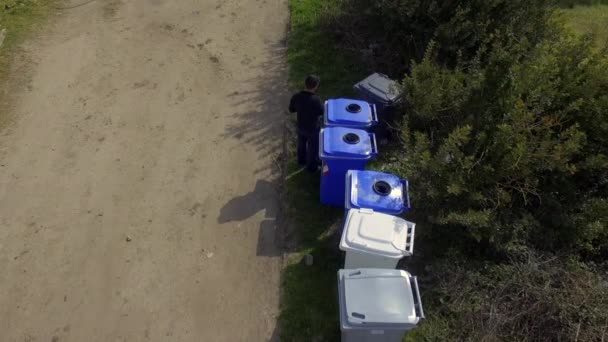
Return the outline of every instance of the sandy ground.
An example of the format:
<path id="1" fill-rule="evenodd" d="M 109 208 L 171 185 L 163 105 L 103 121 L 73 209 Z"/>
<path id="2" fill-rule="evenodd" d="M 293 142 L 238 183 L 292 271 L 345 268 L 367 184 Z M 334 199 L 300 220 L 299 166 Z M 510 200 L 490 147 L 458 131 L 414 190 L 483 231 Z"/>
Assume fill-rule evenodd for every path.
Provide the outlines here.
<path id="1" fill-rule="evenodd" d="M 0 341 L 264 341 L 277 339 L 276 320 L 279 302 L 280 252 L 276 246 L 277 177 L 272 164 L 280 145 L 279 123 L 285 103 L 284 39 L 288 17 L 286 0 L 100 0 L 60 13 L 51 26 L 26 46 L 19 70 L 30 70 L 11 96 L 13 123 L 2 129 L 0 140 Z"/>

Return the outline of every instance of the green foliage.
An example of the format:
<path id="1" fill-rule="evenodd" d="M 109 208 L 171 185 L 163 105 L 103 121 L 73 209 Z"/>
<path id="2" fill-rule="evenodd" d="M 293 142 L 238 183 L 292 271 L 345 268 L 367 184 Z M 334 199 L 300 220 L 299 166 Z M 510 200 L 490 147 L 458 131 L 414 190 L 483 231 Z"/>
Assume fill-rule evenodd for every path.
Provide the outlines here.
<path id="1" fill-rule="evenodd" d="M 408 117 L 403 127 L 404 157 L 396 170 L 410 177 L 413 185 L 422 190 L 415 193 L 418 215 L 429 218 L 430 223 L 445 227 L 464 226 L 472 238 L 503 248 L 514 244 L 529 243 L 542 248 L 566 248 L 597 252 L 606 246 L 605 239 L 607 232 L 605 204 L 608 188 L 608 59 L 593 50 L 588 39 L 570 36 L 564 33 L 558 39 L 546 41 L 522 57 L 498 47 L 489 53 L 483 66 L 474 60 L 452 69 L 438 64 L 433 44 L 420 63 L 413 63 L 411 74 L 404 79 L 403 87 L 408 103 Z"/>
<path id="2" fill-rule="evenodd" d="M 417 223 L 416 253 L 405 269 L 419 276 L 427 320 L 405 338 L 409 341 L 601 341 L 608 330 L 608 302 L 604 267 L 588 266 L 608 255 L 608 59 L 588 35 L 571 36 L 554 19 L 553 3 L 548 1 L 466 0 L 453 1 L 383 0 L 292 1 L 292 22 L 296 23 L 290 39 L 290 71 L 298 81 L 307 70 L 351 70 L 360 58 L 375 70 L 399 76 L 408 71 L 402 83 L 405 100 L 399 143 L 384 148 L 373 168 L 400 174 L 410 179 L 413 208 L 407 218 Z M 316 204 L 318 183 L 301 175 L 288 180 L 288 200 L 301 242 L 299 253 L 313 253 L 316 266 L 311 269 L 292 261 L 285 271 L 285 292 L 281 320 L 284 340 L 337 340 L 337 311 L 335 299 L 335 271 L 340 265 L 336 242 L 327 228 L 335 224 L 341 214 L 323 209 Z M 331 96 L 346 96 L 353 79 L 331 78 Z M 319 41 L 333 49 L 314 53 Z M 333 56 L 338 46 L 343 64 Z"/>
<path id="3" fill-rule="evenodd" d="M 595 42 L 595 46 L 600 49 L 604 49 L 608 48 L 608 1 L 606 1 L 604 5 L 582 6 L 578 5 L 573 7 L 560 10 L 559 13 L 560 18 L 564 21 L 564 24 L 578 34 L 587 34 L 591 36 Z"/>
<path id="4" fill-rule="evenodd" d="M 431 41 L 421 60 L 412 62 L 411 71 L 403 80 L 406 118 L 400 128 L 402 143 L 395 162 L 386 168 L 410 178 L 415 221 L 429 233 L 416 245 L 425 245 L 432 255 L 418 262 L 426 264 L 420 273 L 425 301 L 431 319 L 409 336 L 408 340 L 442 341 L 451 340 L 489 341 L 510 340 L 601 340 L 606 331 L 608 312 L 605 282 L 582 264 L 557 258 L 539 260 L 531 250 L 541 250 L 548 253 L 569 253 L 589 259 L 604 257 L 608 251 L 608 92 L 608 60 L 586 36 L 572 36 L 548 20 L 546 38 L 535 44 L 525 41 L 518 47 L 510 43 L 489 44 L 468 59 L 461 58 L 456 64 L 446 63 L 441 41 Z M 452 250 L 439 242 L 450 239 Z"/>
<path id="5" fill-rule="evenodd" d="M 326 24 L 330 33 L 348 49 L 361 51 L 375 69 L 380 69 L 391 74 L 398 74 L 406 70 L 410 59 L 418 60 L 423 56 L 430 41 L 436 41 L 439 58 L 442 62 L 453 66 L 459 61 L 468 61 L 473 58 L 482 57 L 498 44 L 506 49 L 525 49 L 538 43 L 548 34 L 547 20 L 551 14 L 550 0 L 462 0 L 458 1 L 422 0 L 338 0 L 338 9 L 327 15 Z"/>
<path id="6" fill-rule="evenodd" d="M 456 255 L 436 261 L 425 279 L 435 285 L 424 294 L 425 306 L 434 308 L 433 315 L 407 337 L 407 341 L 601 341 L 608 328 L 608 296 L 607 285 L 596 273 L 600 269 L 592 269 L 574 260 L 542 257 L 529 252 L 521 259 L 502 264 L 470 259 L 461 255 Z"/>
<path id="7" fill-rule="evenodd" d="M 291 28 L 288 39 L 289 84 L 291 89 L 302 89 L 304 78 L 309 74 L 313 73 L 321 76 L 321 86 L 319 90 L 321 96 L 328 97 L 344 96 L 352 93 L 352 85 L 364 77 L 365 73 L 357 61 L 338 49 L 328 35 L 324 34 L 319 25 L 323 13 L 333 10 L 335 1 L 301 0 L 290 2 L 291 20 Z"/>
<path id="8" fill-rule="evenodd" d="M 608 0 L 557 0 L 557 3 L 560 7 L 571 8 L 575 6 L 591 6 L 604 4 L 604 5 L 608 4 Z"/>

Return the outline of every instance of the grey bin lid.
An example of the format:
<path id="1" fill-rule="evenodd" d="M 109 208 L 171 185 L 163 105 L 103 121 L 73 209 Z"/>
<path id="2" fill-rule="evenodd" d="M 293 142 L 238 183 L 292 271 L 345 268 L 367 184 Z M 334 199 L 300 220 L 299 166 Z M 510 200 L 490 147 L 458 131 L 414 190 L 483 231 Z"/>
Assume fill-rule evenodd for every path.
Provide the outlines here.
<path id="1" fill-rule="evenodd" d="M 409 329 L 415 327 L 420 319 L 417 315 L 410 279 L 411 275 L 407 271 L 390 269 L 355 269 L 353 270 L 339 270 L 339 287 L 341 308 L 341 324 L 356 328 L 362 328 L 366 327 L 378 329 Z"/>
<path id="2" fill-rule="evenodd" d="M 374 73 L 358 83 L 354 85 L 354 89 L 360 93 L 364 93 L 367 97 L 371 97 L 384 104 L 390 104 L 398 102 L 400 97 L 399 89 L 399 85 L 396 81 L 392 80 L 385 75 L 378 73 Z"/>
<path id="3" fill-rule="evenodd" d="M 350 209 L 347 212 L 340 244 L 340 249 L 344 251 L 355 251 L 379 257 L 383 257 L 397 259 L 411 255 L 413 251 L 415 224 L 398 217 L 387 214 L 375 212 L 369 209 Z"/>

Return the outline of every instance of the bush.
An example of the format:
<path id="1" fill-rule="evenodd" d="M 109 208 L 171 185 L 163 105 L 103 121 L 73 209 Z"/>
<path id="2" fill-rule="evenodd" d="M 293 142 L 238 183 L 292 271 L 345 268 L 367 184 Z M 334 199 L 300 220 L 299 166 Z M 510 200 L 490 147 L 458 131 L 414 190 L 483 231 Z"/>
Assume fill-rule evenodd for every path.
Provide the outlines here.
<path id="1" fill-rule="evenodd" d="M 465 61 L 482 56 L 496 44 L 508 49 L 525 49 L 538 43 L 549 33 L 548 19 L 551 15 L 550 0 L 462 0 L 458 1 L 424 0 L 334 0 L 338 3 L 329 10 L 325 20 L 328 33 L 333 34 L 337 41 L 341 41 L 344 48 L 360 52 L 373 68 L 395 75 L 401 75 L 408 68 L 410 59 L 421 60 L 430 41 L 435 41 L 439 58 L 442 63 L 453 66 L 459 61 Z"/>
<path id="2" fill-rule="evenodd" d="M 572 260 L 553 257 L 549 258 L 528 253 L 521 260 L 500 264 L 496 264 L 452 256 L 435 262 L 425 280 L 434 284 L 432 291 L 425 293 L 425 305 L 435 309 L 433 316 L 409 336 L 408 340 L 445 341 L 602 341 L 608 331 L 608 284 L 585 265 Z"/>
<path id="3" fill-rule="evenodd" d="M 294 9 L 315 2 L 315 25 L 320 22 L 324 39 L 334 40 L 344 53 L 362 57 L 372 69 L 403 79 L 404 120 L 397 128 L 401 141 L 385 148 L 375 166 L 385 171 L 394 172 L 410 179 L 414 210 L 406 215 L 418 225 L 415 258 L 406 262 L 408 270 L 419 276 L 428 320 L 408 334 L 407 341 L 602 341 L 608 330 L 608 298 L 606 269 L 592 265 L 608 255 L 608 58 L 586 37 L 572 37 L 553 20 L 554 4 L 548 0 L 488 0 L 428 1 L 414 0 L 309 0 L 294 2 Z M 331 310 L 315 310 L 292 331 L 310 337 L 309 326 L 321 326 L 314 321 Z M 327 67 L 326 59 L 304 58 Z M 345 58 L 355 65 L 355 58 Z M 329 340 L 336 335 L 325 333 Z"/>
<path id="4" fill-rule="evenodd" d="M 608 0 L 558 0 L 557 3 L 560 7 L 569 8 L 571 8 L 577 5 L 584 6 L 590 6 L 602 4 L 608 4 Z"/>
<path id="5" fill-rule="evenodd" d="M 467 233 L 476 240 L 504 250 L 526 242 L 543 249 L 566 248 L 598 254 L 607 247 L 608 143 L 608 59 L 591 49 L 589 40 L 562 35 L 560 39 L 545 42 L 529 54 L 524 62 L 518 62 L 518 56 L 501 48 L 494 48 L 483 66 L 475 60 L 452 69 L 441 66 L 436 61 L 437 49 L 432 45 L 421 63 L 413 63 L 411 75 L 405 77 L 403 85 L 408 104 L 408 117 L 402 128 L 404 144 L 400 160 L 393 168 L 412 180 L 418 214 L 432 224 L 446 229 L 465 228 Z"/>
<path id="6" fill-rule="evenodd" d="M 606 208 L 608 173 L 608 63 L 604 54 L 593 49 L 589 37 L 576 38 L 563 31 L 553 19 L 553 4 L 550 0 L 434 1 L 410 0 L 334 0 L 329 7 L 324 24 L 345 47 L 362 51 L 371 64 L 396 75 L 409 70 L 403 84 L 407 105 L 407 121 L 400 129 L 404 144 L 394 170 L 412 179 L 417 205 L 417 216 L 431 224 L 449 229 L 466 229 L 466 233 L 481 244 L 507 250 L 529 242 L 542 249 L 568 248 L 600 256 L 606 250 L 608 234 Z"/>

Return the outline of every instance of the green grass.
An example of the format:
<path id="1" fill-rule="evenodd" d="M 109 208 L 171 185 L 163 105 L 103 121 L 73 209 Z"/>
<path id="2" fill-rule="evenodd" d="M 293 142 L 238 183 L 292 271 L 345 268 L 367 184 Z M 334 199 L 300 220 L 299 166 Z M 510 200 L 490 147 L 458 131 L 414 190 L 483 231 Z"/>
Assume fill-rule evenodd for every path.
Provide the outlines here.
<path id="1" fill-rule="evenodd" d="M 566 22 L 566 25 L 571 28 L 576 32 L 583 34 L 592 34 L 598 47 L 604 47 L 608 45 L 608 4 L 595 4 L 597 5 L 585 6 L 578 5 L 567 9 L 562 10 L 562 14 Z"/>
<path id="2" fill-rule="evenodd" d="M 337 271 L 342 265 L 342 256 L 338 248 L 339 238 L 337 231 L 342 221 L 344 209 L 323 207 L 319 202 L 319 176 L 297 171 L 299 167 L 294 161 L 293 147 L 296 141 L 290 141 L 289 162 L 286 173 L 288 177 L 285 185 L 286 213 L 295 230 L 297 241 L 297 248 L 288 258 L 283 274 L 281 309 L 279 320 L 282 341 L 339 341 L 340 335 L 337 296 Z M 325 98 L 353 96 L 352 85 L 366 76 L 368 71 L 357 63 L 357 59 L 338 50 L 331 36 L 323 31 L 323 14 L 331 10 L 335 0 L 290 0 L 291 18 L 288 53 L 290 89 L 294 91 L 300 88 L 304 77 L 310 73 L 317 73 L 322 79 L 320 95 Z M 438 336 L 437 332 L 430 334 L 427 329 L 446 331 L 446 320 L 431 319 L 407 336 L 407 341 L 420 341 L 429 336 Z M 425 253 L 425 230 L 417 234 L 417 258 L 414 263 L 408 262 L 407 269 L 418 275 L 422 273 L 425 261 L 429 261 L 431 253 Z M 390 154 L 385 148 L 383 153 L 369 165 L 371 169 L 384 170 L 390 161 Z M 306 266 L 301 260 L 307 253 L 314 257 L 313 266 Z"/>
<path id="3" fill-rule="evenodd" d="M 0 77 L 6 77 L 15 49 L 32 30 L 45 19 L 53 7 L 53 4 L 57 2 L 53 0 L 0 0 L 0 30 L 6 29 L 6 35 L 0 50 Z"/>
<path id="4" fill-rule="evenodd" d="M 608 0 L 557 0 L 556 2 L 559 7 L 564 8 L 571 8 L 578 5 L 581 6 L 589 6 L 603 4 L 608 4 Z"/>
<path id="5" fill-rule="evenodd" d="M 0 49 L 0 93 L 4 94 L 8 94 L 8 86 L 14 88 L 15 82 L 8 82 L 10 76 L 11 64 L 18 56 L 18 48 L 22 41 L 38 27 L 43 23 L 53 9 L 53 5 L 60 0 L 0 0 L 0 32 L 4 31 L 4 37 Z M 0 128 L 5 124 L 9 117 L 8 113 L 10 110 L 10 96 L 0 95 Z M 19 78 L 17 85 L 24 77 L 24 73 L 13 73 Z"/>
<path id="6" fill-rule="evenodd" d="M 286 182 L 287 214 L 296 231 L 297 248 L 290 256 L 283 272 L 283 295 L 280 319 L 282 341 L 334 341 L 339 338 L 336 288 L 336 273 L 340 265 L 341 257 L 337 245 L 337 235 L 331 230 L 342 217 L 343 210 L 325 207 L 319 203 L 319 176 L 300 171 L 296 163 L 289 164 L 289 171 L 292 175 Z M 301 260 L 305 254 L 313 255 L 314 261 L 313 266 L 306 266 Z"/>
<path id="7" fill-rule="evenodd" d="M 363 78 L 366 72 L 356 59 L 338 51 L 332 38 L 328 32 L 323 32 L 320 25 L 324 18 L 324 14 L 331 10 L 336 0 L 290 0 L 291 26 L 288 43 L 289 80 L 291 90 L 302 88 L 305 76 L 309 74 L 318 74 L 321 78 L 321 86 L 318 93 L 323 97 L 328 98 L 342 96 L 353 96 L 352 86 Z"/>
<path id="8" fill-rule="evenodd" d="M 307 196 L 316 191 L 308 191 L 312 181 L 311 176 L 306 174 L 289 183 L 289 187 L 304 186 L 304 190 L 289 193 L 291 195 L 302 195 L 303 197 L 293 201 L 294 209 L 292 220 L 297 223 L 298 230 L 304 233 L 300 245 L 300 251 L 292 254 L 288 266 L 284 269 L 283 280 L 283 305 L 280 318 L 282 337 L 283 341 L 336 341 L 338 334 L 338 315 L 336 289 L 336 273 L 340 263 L 340 255 L 337 249 L 337 243 L 334 235 L 326 235 L 327 228 L 340 217 L 341 211 L 329 211 L 319 206 L 315 208 L 304 202 L 308 199 L 313 203 L 318 203 L 318 198 L 308 198 Z M 306 266 L 300 260 L 306 254 L 312 254 L 314 261 L 313 266 Z M 296 210 L 302 213 L 295 214 Z M 301 210 L 308 207 L 307 211 Z M 308 177 L 310 182 L 305 181 Z"/>
<path id="9" fill-rule="evenodd" d="M 304 171 L 298 173 L 299 167 L 295 162 L 290 162 L 288 168 L 286 186 L 287 214 L 295 229 L 297 246 L 288 259 L 288 263 L 283 272 L 283 294 L 280 318 L 281 330 L 281 340 L 286 341 L 338 341 L 340 332 L 338 318 L 336 275 L 341 263 L 341 255 L 338 249 L 339 238 L 335 231 L 343 216 L 343 209 L 323 207 L 319 202 L 320 175 L 312 175 Z M 338 51 L 329 35 L 322 31 L 320 23 L 325 12 L 331 10 L 332 0 L 290 0 L 291 28 L 288 43 L 289 80 L 291 90 L 296 91 L 302 87 L 305 76 L 309 74 L 318 74 L 322 80 L 319 93 L 323 99 L 353 96 L 352 85 L 364 78 L 366 71 L 352 58 Z M 313 266 L 306 266 L 301 261 L 306 254 L 312 255 L 314 259 Z M 294 140 L 290 145 L 290 160 L 294 160 Z"/>

